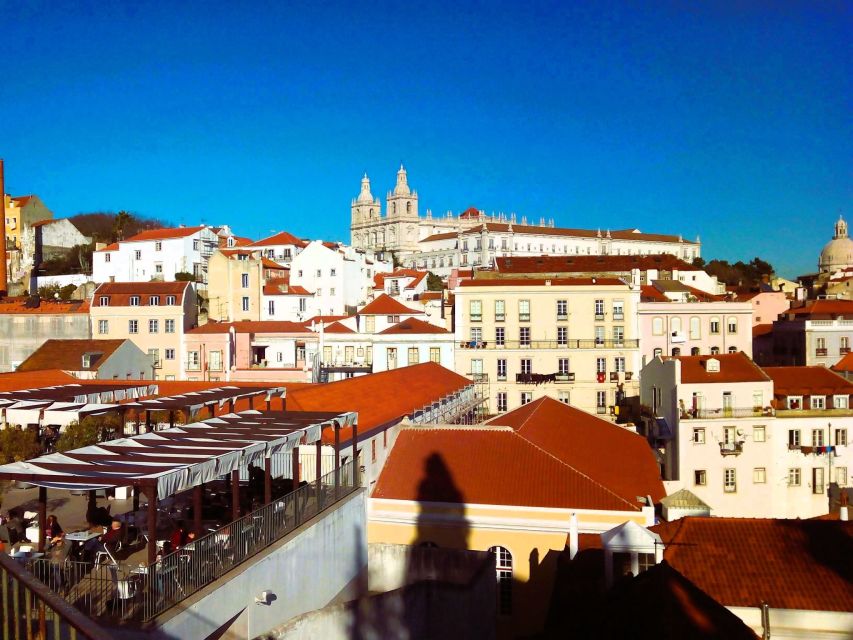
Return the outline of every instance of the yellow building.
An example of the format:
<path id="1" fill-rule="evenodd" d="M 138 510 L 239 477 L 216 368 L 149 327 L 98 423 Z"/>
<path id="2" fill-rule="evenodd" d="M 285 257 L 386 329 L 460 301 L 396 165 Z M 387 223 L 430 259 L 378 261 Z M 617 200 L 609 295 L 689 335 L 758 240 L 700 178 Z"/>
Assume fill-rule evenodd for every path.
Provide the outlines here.
<path id="1" fill-rule="evenodd" d="M 211 256 L 208 263 L 208 320 L 225 322 L 268 319 L 263 308 L 263 295 L 264 284 L 268 281 L 284 277 L 288 274 L 288 269 L 264 256 L 261 249 L 219 249 Z"/>
<path id="2" fill-rule="evenodd" d="M 129 339 L 154 359 L 154 379 L 181 380 L 185 366 L 184 333 L 196 325 L 197 317 L 196 296 L 192 285 L 187 282 L 153 282 L 114 283 L 103 283 L 95 290 L 91 304 L 92 338 L 97 339 Z"/>
<path id="3" fill-rule="evenodd" d="M 488 383 L 489 411 L 495 413 L 512 410 L 546 394 L 590 412 L 607 415 L 615 412 L 619 393 L 637 395 L 640 358 L 637 305 L 640 299 L 640 288 L 617 278 L 593 278 L 563 278 L 475 279 L 461 282 L 455 291 L 456 370 L 475 379 Z"/>
<path id="4" fill-rule="evenodd" d="M 368 541 L 490 551 L 496 556 L 498 610 L 502 620 L 498 625 L 500 637 L 527 636 L 542 630 L 551 598 L 558 556 L 566 548 L 577 550 L 577 536 L 583 533 L 601 533 L 629 520 L 646 527 L 654 523 L 654 503 L 666 495 L 653 453 L 642 437 L 582 411 L 545 397 L 480 426 L 406 427 L 400 431 L 369 502 Z"/>
<path id="5" fill-rule="evenodd" d="M 38 196 L 34 195 L 15 197 L 4 195 L 4 204 L 7 248 L 14 249 L 20 249 L 22 245 L 22 233 L 24 228 L 30 229 L 33 223 L 53 218 L 53 214 L 44 204 Z"/>

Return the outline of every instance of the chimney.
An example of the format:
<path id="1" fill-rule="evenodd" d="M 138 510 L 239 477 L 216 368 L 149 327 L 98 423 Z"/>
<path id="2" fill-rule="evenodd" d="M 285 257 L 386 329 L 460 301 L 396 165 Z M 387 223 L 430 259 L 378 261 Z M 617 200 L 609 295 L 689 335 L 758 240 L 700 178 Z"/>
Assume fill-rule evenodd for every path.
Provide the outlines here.
<path id="1" fill-rule="evenodd" d="M 7 263 L 6 238 L 5 211 L 5 192 L 4 169 L 4 161 L 0 158 L 0 202 L 2 202 L 2 221 L 0 221 L 0 297 L 6 296 L 8 289 Z"/>

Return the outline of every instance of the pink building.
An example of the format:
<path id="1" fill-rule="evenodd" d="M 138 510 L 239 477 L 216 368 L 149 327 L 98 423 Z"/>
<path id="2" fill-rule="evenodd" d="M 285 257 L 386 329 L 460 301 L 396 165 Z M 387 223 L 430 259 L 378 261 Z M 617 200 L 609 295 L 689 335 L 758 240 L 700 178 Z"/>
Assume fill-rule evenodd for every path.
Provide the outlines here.
<path id="1" fill-rule="evenodd" d="M 772 324 L 779 316 L 790 308 L 790 302 L 783 291 L 763 291 L 761 292 L 741 293 L 737 295 L 736 301 L 741 302 L 749 302 L 753 308 L 753 326 L 765 324 Z"/>
<path id="2" fill-rule="evenodd" d="M 311 382 L 314 357 L 317 352 L 318 336 L 302 324 L 284 321 L 240 321 L 225 323 L 209 323 L 185 333 L 185 343 L 184 380 L 239 381 Z"/>

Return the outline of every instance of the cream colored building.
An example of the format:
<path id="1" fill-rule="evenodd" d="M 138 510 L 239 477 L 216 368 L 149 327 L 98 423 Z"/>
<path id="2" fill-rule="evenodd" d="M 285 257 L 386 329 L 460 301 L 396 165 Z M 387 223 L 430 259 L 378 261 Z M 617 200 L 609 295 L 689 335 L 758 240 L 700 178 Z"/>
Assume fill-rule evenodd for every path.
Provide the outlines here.
<path id="1" fill-rule="evenodd" d="M 640 363 L 639 327 L 637 311 L 641 289 L 616 278 L 573 278 L 531 279 L 473 280 L 462 282 L 455 292 L 456 372 L 488 384 L 489 414 L 511 410 L 546 395 L 593 413 L 608 414 L 615 412 L 618 392 L 630 396 L 637 394 Z"/>
<path id="2" fill-rule="evenodd" d="M 264 256 L 260 249 L 235 248 L 237 249 L 221 249 L 214 252 L 208 263 L 209 280 L 208 285 L 208 320 L 227 322 L 251 320 L 256 322 L 262 318 L 264 284 L 269 280 L 288 276 L 288 269 Z"/>
<path id="3" fill-rule="evenodd" d="M 154 378 L 169 380 L 182 379 L 184 368 L 184 333 L 196 325 L 197 317 L 196 293 L 189 282 L 156 282 L 104 283 L 95 290 L 91 304 L 92 335 L 94 339 L 130 339 L 144 352 L 152 356 L 154 363 Z"/>

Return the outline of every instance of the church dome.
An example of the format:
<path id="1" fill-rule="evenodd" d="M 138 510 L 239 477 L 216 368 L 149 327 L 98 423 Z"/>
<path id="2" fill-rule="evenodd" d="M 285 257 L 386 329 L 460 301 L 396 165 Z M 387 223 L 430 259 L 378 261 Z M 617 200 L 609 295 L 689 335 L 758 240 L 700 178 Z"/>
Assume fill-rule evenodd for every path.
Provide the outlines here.
<path id="1" fill-rule="evenodd" d="M 356 201 L 358 203 L 373 203 L 374 199 L 371 193 L 370 188 L 370 182 L 368 177 L 366 173 L 365 173 L 361 181 L 361 190 L 359 195 Z"/>
<path id="2" fill-rule="evenodd" d="M 395 195 L 409 196 L 411 192 L 407 182 L 407 173 L 402 163 L 397 173 L 397 181 L 393 193 Z"/>
<path id="3" fill-rule="evenodd" d="M 835 225 L 835 236 L 824 247 L 820 254 L 819 265 L 820 272 L 831 272 L 851 266 L 853 266 L 853 241 L 848 237 L 847 224 L 840 216 Z"/>

